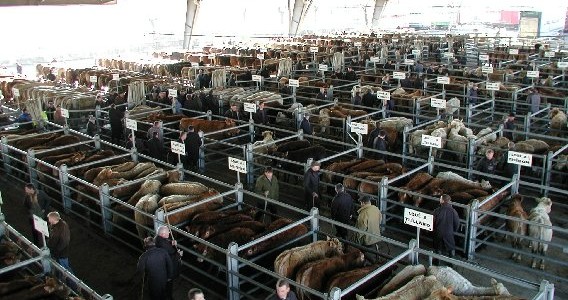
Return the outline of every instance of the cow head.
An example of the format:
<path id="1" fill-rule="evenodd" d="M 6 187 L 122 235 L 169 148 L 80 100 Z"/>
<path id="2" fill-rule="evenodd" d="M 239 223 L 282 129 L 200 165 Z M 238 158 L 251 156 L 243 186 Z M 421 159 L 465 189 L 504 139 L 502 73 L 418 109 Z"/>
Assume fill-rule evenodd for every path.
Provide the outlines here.
<path id="1" fill-rule="evenodd" d="M 225 132 L 225 135 L 228 137 L 232 137 L 238 135 L 240 131 L 238 128 L 234 128 L 236 125 L 235 121 L 231 119 L 226 119 L 225 122 L 225 128 L 233 128 Z"/>

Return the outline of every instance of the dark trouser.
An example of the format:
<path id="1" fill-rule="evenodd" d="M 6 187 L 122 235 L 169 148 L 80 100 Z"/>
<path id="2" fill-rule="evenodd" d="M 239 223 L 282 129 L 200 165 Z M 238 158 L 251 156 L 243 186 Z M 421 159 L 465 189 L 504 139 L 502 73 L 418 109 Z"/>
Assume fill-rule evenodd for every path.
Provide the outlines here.
<path id="1" fill-rule="evenodd" d="M 166 287 L 166 296 L 167 296 L 166 300 L 173 300 L 173 280 L 171 280 L 167 282 Z"/>
<path id="2" fill-rule="evenodd" d="M 336 230 L 336 234 L 338 238 L 344 239 L 347 240 L 348 234 L 348 230 L 346 228 L 339 226 L 334 226 Z"/>
<path id="3" fill-rule="evenodd" d="M 304 196 L 304 201 L 305 209 L 309 211 L 310 211 L 312 207 L 319 207 L 319 197 L 312 197 L 314 196 L 310 193 L 306 193 L 305 191 Z"/>
<path id="4" fill-rule="evenodd" d="M 434 242 L 434 249 L 435 253 L 441 255 L 446 256 L 452 259 L 455 255 L 455 249 L 449 249 L 447 248 L 442 240 L 437 240 L 435 237 Z M 434 265 L 440 265 L 440 262 L 436 259 L 434 259 L 433 262 Z"/>
<path id="5" fill-rule="evenodd" d="M 363 253 L 365 257 L 365 260 L 371 263 L 372 264 L 374 264 L 378 262 L 379 255 L 378 254 L 378 243 L 374 243 L 376 244 L 364 245 L 365 249 L 363 249 Z"/>
<path id="6" fill-rule="evenodd" d="M 259 220 L 261 219 L 264 214 L 265 216 L 265 211 L 275 216 L 270 216 L 270 220 L 276 219 L 276 213 L 277 213 L 275 205 L 266 201 L 258 200 L 256 203 L 256 207 L 258 208 L 259 212 L 261 211 L 264 213 L 259 213 L 256 215 L 256 219 Z"/>

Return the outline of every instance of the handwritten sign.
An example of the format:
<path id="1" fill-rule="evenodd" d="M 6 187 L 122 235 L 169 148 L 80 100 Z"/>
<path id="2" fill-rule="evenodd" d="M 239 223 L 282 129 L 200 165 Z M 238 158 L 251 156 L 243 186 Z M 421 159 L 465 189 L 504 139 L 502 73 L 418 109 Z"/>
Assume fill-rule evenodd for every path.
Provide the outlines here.
<path id="1" fill-rule="evenodd" d="M 393 72 L 393 78 L 396 79 L 404 79 L 406 78 L 406 74 L 403 72 Z"/>
<path id="2" fill-rule="evenodd" d="M 433 231 L 433 215 L 421 212 L 413 209 L 405 208 L 404 211 L 404 224 L 410 225 L 416 227 L 430 231 Z"/>
<path id="3" fill-rule="evenodd" d="M 493 67 L 487 66 L 482 66 L 482 73 L 490 74 L 493 73 Z"/>
<path id="4" fill-rule="evenodd" d="M 236 158 L 228 157 L 228 165 L 230 170 L 236 171 L 240 173 L 247 173 L 247 166 L 246 161 L 242 160 Z"/>
<path id="5" fill-rule="evenodd" d="M 355 42 L 354 45 L 356 47 L 361 47 L 362 46 L 362 42 Z"/>
<path id="6" fill-rule="evenodd" d="M 548 58 L 552 58 L 555 57 L 555 52 L 553 51 L 547 51 L 544 53 L 544 57 Z"/>
<path id="7" fill-rule="evenodd" d="M 35 215 L 33 215 L 33 219 L 34 227 L 37 231 L 41 232 L 44 236 L 49 237 L 49 231 L 48 227 L 47 222 L 40 217 Z"/>
<path id="8" fill-rule="evenodd" d="M 322 71 L 327 71 L 328 69 L 328 65 L 324 64 L 319 64 L 319 70 Z"/>
<path id="9" fill-rule="evenodd" d="M 182 155 L 185 155 L 186 151 L 185 150 L 185 144 L 183 143 L 178 142 L 174 141 L 171 141 L 171 146 L 170 144 L 171 150 L 171 152 Z"/>
<path id="10" fill-rule="evenodd" d="M 191 62 L 191 67 L 197 67 L 200 65 L 196 62 Z"/>
<path id="11" fill-rule="evenodd" d="M 12 88 L 12 92 L 15 98 L 16 97 L 20 97 L 20 94 L 19 89 L 15 88 Z"/>
<path id="12" fill-rule="evenodd" d="M 560 68 L 568 68 L 568 62 L 557 62 L 557 67 Z"/>
<path id="13" fill-rule="evenodd" d="M 115 81 L 119 80 L 119 74 L 115 74 L 117 73 L 113 74 L 112 75 L 112 80 L 116 80 Z"/>
<path id="14" fill-rule="evenodd" d="M 404 61 L 404 65 L 414 65 L 415 61 L 412 59 L 405 59 Z"/>
<path id="15" fill-rule="evenodd" d="M 519 53 L 519 49 L 509 49 L 509 54 L 512 55 L 518 55 Z"/>
<path id="16" fill-rule="evenodd" d="M 137 121 L 132 119 L 126 118 L 125 121 L 126 128 L 132 130 L 136 131 L 137 129 Z"/>
<path id="17" fill-rule="evenodd" d="M 519 152 L 509 151 L 508 152 L 507 162 L 510 163 L 518 165 L 525 166 L 529 167 L 532 166 L 532 154 L 523 153 Z"/>
<path id="18" fill-rule="evenodd" d="M 208 57 L 208 59 L 215 59 L 215 54 L 209 54 Z"/>
<path id="19" fill-rule="evenodd" d="M 488 61 L 489 59 L 489 55 L 484 54 L 480 54 L 479 56 L 479 60 L 482 61 Z"/>
<path id="20" fill-rule="evenodd" d="M 260 48 L 260 52 L 262 53 L 266 53 L 267 51 L 267 49 L 265 48 Z"/>
<path id="21" fill-rule="evenodd" d="M 390 92 L 386 91 L 377 91 L 377 98 L 379 99 L 386 100 L 390 100 Z"/>
<path id="22" fill-rule="evenodd" d="M 449 84 L 450 82 L 450 78 L 446 76 L 441 76 L 437 77 L 437 83 L 440 84 Z"/>
<path id="23" fill-rule="evenodd" d="M 299 80 L 295 79 L 290 79 L 289 82 L 289 86 L 292 87 L 299 87 Z"/>
<path id="24" fill-rule="evenodd" d="M 168 89 L 168 95 L 173 97 L 177 97 L 177 89 Z"/>
<path id="25" fill-rule="evenodd" d="M 368 124 L 366 124 L 355 122 L 351 122 L 350 126 L 351 128 L 351 132 L 357 133 L 360 134 L 367 134 L 368 132 Z"/>
<path id="26" fill-rule="evenodd" d="M 257 58 L 260 60 L 264 60 L 264 53 L 259 53 L 258 55 L 257 53 Z"/>
<path id="27" fill-rule="evenodd" d="M 317 53 L 319 50 L 319 48 L 317 47 L 310 47 L 309 51 L 312 53 Z"/>
<path id="28" fill-rule="evenodd" d="M 252 75 L 252 81 L 259 82 L 261 82 L 262 81 L 262 77 L 259 75 Z"/>
<path id="29" fill-rule="evenodd" d="M 412 50 L 412 54 L 416 56 L 418 56 L 422 53 L 420 52 L 422 51 L 416 49 Z"/>
<path id="30" fill-rule="evenodd" d="M 527 77 L 530 78 L 538 78 L 539 76 L 539 71 L 527 71 Z"/>
<path id="31" fill-rule="evenodd" d="M 61 113 L 62 117 L 67 118 L 69 118 L 69 113 L 68 109 L 61 108 Z"/>
<path id="32" fill-rule="evenodd" d="M 255 113 L 256 111 L 256 104 L 254 103 L 244 103 L 244 111 L 246 112 Z"/>
<path id="33" fill-rule="evenodd" d="M 93 75 L 92 74 L 89 78 L 89 81 L 92 83 L 97 83 L 97 76 Z"/>
<path id="34" fill-rule="evenodd" d="M 443 55 L 443 57 L 448 58 L 452 58 L 454 57 L 454 53 L 452 52 L 444 52 Z"/>
<path id="35" fill-rule="evenodd" d="M 374 63 L 376 63 L 380 62 L 380 57 L 372 56 L 374 57 L 370 57 L 370 61 Z"/>
<path id="36" fill-rule="evenodd" d="M 392 39 L 393 44 L 394 43 L 398 43 L 399 41 L 399 39 Z"/>
<path id="37" fill-rule="evenodd" d="M 500 88 L 500 82 L 487 82 L 486 85 L 486 89 L 489 90 L 498 91 Z"/>
<path id="38" fill-rule="evenodd" d="M 441 148 L 442 146 L 442 144 L 441 137 L 436 137 L 429 135 L 422 135 L 421 138 L 421 145 L 423 146 L 430 147 Z"/>
<path id="39" fill-rule="evenodd" d="M 431 98 L 431 104 L 430 102 L 431 107 L 440 108 L 446 109 L 446 101 L 445 99 Z"/>

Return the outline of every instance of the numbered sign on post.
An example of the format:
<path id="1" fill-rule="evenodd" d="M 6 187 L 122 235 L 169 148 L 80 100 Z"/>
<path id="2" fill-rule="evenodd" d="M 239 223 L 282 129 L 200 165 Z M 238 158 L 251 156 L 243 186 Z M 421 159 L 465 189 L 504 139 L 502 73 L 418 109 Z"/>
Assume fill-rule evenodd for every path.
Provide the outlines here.
<path id="1" fill-rule="evenodd" d="M 454 57 L 454 53 L 452 52 L 445 52 L 444 54 L 443 52 L 443 57 L 448 58 L 452 58 Z"/>
<path id="2" fill-rule="evenodd" d="M 267 49 L 265 48 L 260 48 L 260 52 L 265 53 L 267 52 Z"/>
<path id="3" fill-rule="evenodd" d="M 539 76 L 539 71 L 527 71 L 527 77 L 532 78 L 538 78 Z"/>
<path id="4" fill-rule="evenodd" d="M 35 230 L 36 230 L 42 233 L 44 236 L 49 237 L 49 231 L 48 227 L 47 222 L 40 217 L 35 215 L 33 215 L 33 221 Z"/>
<path id="5" fill-rule="evenodd" d="M 168 95 L 173 97 L 177 97 L 177 89 L 168 89 Z"/>
<path id="6" fill-rule="evenodd" d="M 519 152 L 509 151 L 508 152 L 507 162 L 510 163 L 522 166 L 526 166 L 528 167 L 532 166 L 532 154 L 523 153 Z"/>
<path id="7" fill-rule="evenodd" d="M 252 75 L 252 81 L 259 82 L 261 82 L 262 78 L 260 75 Z"/>
<path id="8" fill-rule="evenodd" d="M 356 47 L 361 47 L 362 46 L 362 42 L 355 42 L 354 45 Z"/>
<path id="9" fill-rule="evenodd" d="M 209 59 L 214 59 L 215 57 L 215 55 L 213 54 L 211 54 L 209 55 L 208 56 Z"/>
<path id="10" fill-rule="evenodd" d="M 437 77 L 437 83 L 440 84 L 449 84 L 450 82 L 450 78 L 446 76 L 441 76 Z"/>
<path id="11" fill-rule="evenodd" d="M 196 62 L 191 62 L 191 67 L 197 67 L 200 65 Z"/>
<path id="12" fill-rule="evenodd" d="M 289 86 L 292 87 L 299 87 L 299 80 L 295 79 L 290 79 L 289 82 Z"/>
<path id="13" fill-rule="evenodd" d="M 361 134 L 367 134 L 368 132 L 368 124 L 366 124 L 355 122 L 351 122 L 350 126 L 351 128 L 351 132 Z"/>
<path id="14" fill-rule="evenodd" d="M 180 143 L 175 141 L 171 141 L 171 152 L 182 155 L 185 155 L 186 151 L 185 150 L 185 145 L 184 143 Z"/>
<path id="15" fill-rule="evenodd" d="M 404 61 L 404 65 L 414 65 L 415 61 L 411 59 L 405 59 Z"/>
<path id="16" fill-rule="evenodd" d="M 519 53 L 519 49 L 509 49 L 509 54 L 512 55 L 518 55 Z"/>
<path id="17" fill-rule="evenodd" d="M 97 83 L 97 76 L 93 75 L 89 77 L 89 81 L 92 83 Z"/>
<path id="18" fill-rule="evenodd" d="M 319 48 L 317 47 L 310 47 L 309 51 L 312 53 L 317 53 L 319 50 Z"/>
<path id="19" fill-rule="evenodd" d="M 119 79 L 119 74 L 112 74 L 112 80 L 118 81 Z"/>
<path id="20" fill-rule="evenodd" d="M 259 53 L 258 55 L 257 53 L 257 58 L 261 60 L 264 60 L 264 53 Z"/>
<path id="21" fill-rule="evenodd" d="M 395 39 L 397 38 L 393 39 L 392 40 L 393 43 L 398 43 L 399 41 L 399 39 Z"/>
<path id="22" fill-rule="evenodd" d="M 327 71 L 328 69 L 328 65 L 324 64 L 319 64 L 319 70 L 322 71 Z"/>
<path id="23" fill-rule="evenodd" d="M 433 231 L 433 215 L 421 212 L 413 209 L 405 208 L 404 211 L 404 224 L 406 224 L 423 229 L 430 231 Z"/>
<path id="24" fill-rule="evenodd" d="M 486 89 L 489 90 L 498 91 L 500 88 L 500 82 L 487 82 L 486 85 Z"/>
<path id="25" fill-rule="evenodd" d="M 230 170 L 236 171 L 240 173 L 247 173 L 247 166 L 246 161 L 240 159 L 229 157 L 228 158 L 228 165 Z"/>
<path id="26" fill-rule="evenodd" d="M 12 88 L 12 92 L 15 98 L 16 97 L 20 97 L 20 94 L 19 89 L 15 88 Z"/>
<path id="27" fill-rule="evenodd" d="M 494 73 L 493 72 L 493 67 L 487 66 L 482 66 L 482 72 L 488 74 Z"/>
<path id="28" fill-rule="evenodd" d="M 69 113 L 68 109 L 61 108 L 61 113 L 62 117 L 67 118 L 69 118 Z"/>
<path id="29" fill-rule="evenodd" d="M 374 57 L 370 57 L 370 61 L 374 63 L 376 63 L 380 62 L 380 57 L 372 56 Z"/>
<path id="30" fill-rule="evenodd" d="M 390 100 L 390 92 L 386 91 L 377 91 L 377 98 L 379 99 L 386 100 Z"/>
<path id="31" fill-rule="evenodd" d="M 132 119 L 126 118 L 125 121 L 126 128 L 132 130 L 136 131 L 137 129 L 137 121 Z"/>
<path id="32" fill-rule="evenodd" d="M 557 67 L 560 68 L 568 68 L 568 62 L 557 62 Z"/>
<path id="33" fill-rule="evenodd" d="M 430 102 L 431 107 L 440 108 L 445 109 L 446 107 L 446 101 L 445 99 L 431 98 L 431 104 Z"/>
<path id="34" fill-rule="evenodd" d="M 393 72 L 393 78 L 396 79 L 404 79 L 406 78 L 406 74 L 403 72 Z"/>
<path id="35" fill-rule="evenodd" d="M 488 61 L 489 59 L 489 55 L 484 54 L 480 54 L 479 56 L 479 60 L 482 61 Z"/>
<path id="36" fill-rule="evenodd" d="M 418 56 L 422 53 L 420 52 L 422 51 L 416 49 L 412 50 L 412 54 L 416 56 Z"/>
<path id="37" fill-rule="evenodd" d="M 423 146 L 430 147 L 441 148 L 442 146 L 442 144 L 441 137 L 436 137 L 429 135 L 422 135 L 421 140 L 421 145 Z"/>
<path id="38" fill-rule="evenodd" d="M 244 103 L 244 111 L 246 112 L 255 113 L 256 111 L 256 104 L 254 103 Z"/>
<path id="39" fill-rule="evenodd" d="M 552 58 L 555 57 L 555 52 L 553 51 L 548 51 L 544 53 L 544 57 L 548 58 Z"/>

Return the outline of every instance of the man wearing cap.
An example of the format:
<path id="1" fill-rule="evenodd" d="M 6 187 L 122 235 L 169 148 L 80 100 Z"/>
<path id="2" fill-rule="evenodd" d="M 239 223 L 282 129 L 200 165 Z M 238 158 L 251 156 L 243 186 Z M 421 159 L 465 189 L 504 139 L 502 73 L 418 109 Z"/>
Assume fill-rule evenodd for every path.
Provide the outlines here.
<path id="1" fill-rule="evenodd" d="M 242 116 L 237 103 L 235 102 L 233 102 L 230 104 L 230 108 L 225 112 L 224 116 L 227 118 L 229 118 L 235 120 L 241 120 Z"/>
<path id="2" fill-rule="evenodd" d="M 331 205 L 331 218 L 334 220 L 348 225 L 352 217 L 352 213 L 354 208 L 353 204 L 353 200 L 351 196 L 345 192 L 343 184 L 339 183 L 335 186 L 336 195 L 333 199 Z M 348 233 L 347 229 L 343 227 L 339 226 L 335 226 L 337 238 L 347 239 Z"/>
<path id="3" fill-rule="evenodd" d="M 303 133 L 306 134 L 312 135 L 313 133 L 313 128 L 309 120 L 309 115 L 308 113 L 304 113 L 303 118 L 300 124 L 300 129 L 302 129 Z"/>
<path id="4" fill-rule="evenodd" d="M 202 146 L 202 142 L 201 138 L 197 132 L 195 132 L 195 129 L 191 124 L 188 128 L 187 136 L 185 140 L 184 139 L 186 153 L 186 157 L 187 167 L 193 170 L 198 170 L 199 151 L 201 146 Z"/>
<path id="5" fill-rule="evenodd" d="M 307 210 L 310 210 L 313 206 L 317 206 L 319 203 L 319 184 L 320 180 L 319 176 L 320 172 L 319 173 L 321 163 L 317 161 L 313 161 L 310 168 L 304 175 L 304 203 Z"/>
<path id="6" fill-rule="evenodd" d="M 380 226 L 382 215 L 380 211 L 376 206 L 371 204 L 371 198 L 368 196 L 364 196 L 359 199 L 361 206 L 357 212 L 358 214 L 356 226 L 359 230 L 367 232 L 376 235 L 372 236 L 367 234 L 360 233 L 356 233 L 356 242 L 369 248 L 374 248 L 374 250 L 378 252 L 378 243 L 381 238 L 375 237 L 381 235 Z M 371 264 L 377 262 L 370 259 L 370 258 L 377 255 L 373 253 L 365 253 L 365 258 L 371 260 Z"/>
<path id="7" fill-rule="evenodd" d="M 278 179 L 273 175 L 273 171 L 272 167 L 266 167 L 264 171 L 263 175 L 259 176 L 256 182 L 255 187 L 255 193 L 260 194 L 268 198 L 275 200 L 279 200 L 279 186 Z M 272 214 L 276 214 L 276 209 L 274 205 L 265 201 L 259 201 L 257 205 L 259 208 L 267 210 Z"/>
<path id="8" fill-rule="evenodd" d="M 530 91 L 529 95 L 527 97 L 527 102 L 530 107 L 530 112 L 534 114 L 535 113 L 540 110 L 541 97 L 537 89 L 533 87 Z"/>
<path id="9" fill-rule="evenodd" d="M 515 120 L 515 114 L 511 112 L 506 119 L 504 123 L 504 127 L 503 136 L 507 138 L 511 141 L 513 141 L 513 132 L 516 128 L 516 126 L 514 122 Z"/>

